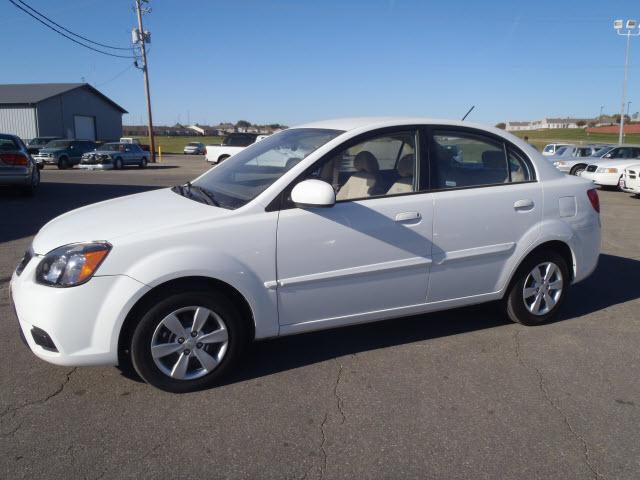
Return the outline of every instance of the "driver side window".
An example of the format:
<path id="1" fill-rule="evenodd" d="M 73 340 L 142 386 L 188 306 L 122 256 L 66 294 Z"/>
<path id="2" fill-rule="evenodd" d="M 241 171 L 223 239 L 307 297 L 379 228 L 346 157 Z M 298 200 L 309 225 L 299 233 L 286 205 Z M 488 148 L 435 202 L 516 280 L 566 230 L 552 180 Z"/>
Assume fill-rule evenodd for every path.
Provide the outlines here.
<path id="1" fill-rule="evenodd" d="M 336 193 L 336 201 L 344 201 L 415 192 L 416 174 L 416 135 L 414 131 L 384 134 L 371 138 L 346 148 L 320 162 L 306 178 L 321 179 L 332 185 Z"/>

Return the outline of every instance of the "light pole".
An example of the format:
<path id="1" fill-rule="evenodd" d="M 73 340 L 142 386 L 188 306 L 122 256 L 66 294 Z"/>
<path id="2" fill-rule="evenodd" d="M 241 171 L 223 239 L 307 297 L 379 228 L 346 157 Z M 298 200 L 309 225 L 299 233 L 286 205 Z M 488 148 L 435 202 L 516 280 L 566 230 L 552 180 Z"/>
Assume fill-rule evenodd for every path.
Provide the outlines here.
<path id="1" fill-rule="evenodd" d="M 624 122 L 625 108 L 627 90 L 628 68 L 628 62 L 630 42 L 631 36 L 640 36 L 640 30 L 636 31 L 637 25 L 638 27 L 636 20 L 628 19 L 626 23 L 622 20 L 614 20 L 614 28 L 619 36 L 627 36 L 626 43 L 625 57 L 624 78 L 620 117 L 619 144 L 623 143 Z"/>

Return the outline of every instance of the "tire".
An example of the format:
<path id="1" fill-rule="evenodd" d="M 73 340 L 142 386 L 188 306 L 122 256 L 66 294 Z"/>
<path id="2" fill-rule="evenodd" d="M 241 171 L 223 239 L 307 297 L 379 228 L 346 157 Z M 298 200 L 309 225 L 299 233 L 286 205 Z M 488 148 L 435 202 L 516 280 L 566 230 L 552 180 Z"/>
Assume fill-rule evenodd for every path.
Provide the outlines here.
<path id="1" fill-rule="evenodd" d="M 64 156 L 63 156 L 59 158 L 58 163 L 58 169 L 65 170 L 63 169 L 68 169 L 70 165 L 69 162 L 68 158 Z"/>
<path id="2" fill-rule="evenodd" d="M 123 168 L 123 163 L 122 159 L 118 157 L 114 161 L 114 168 L 115 170 L 119 170 Z"/>
<path id="3" fill-rule="evenodd" d="M 215 291 L 196 289 L 163 297 L 141 314 L 140 319 L 133 332 L 130 343 L 131 361 L 137 373 L 149 384 L 164 391 L 179 393 L 194 391 L 214 386 L 240 359 L 249 341 L 248 329 L 237 309 L 227 296 Z M 196 317 L 196 310 L 202 314 L 200 318 L 206 318 L 198 335 L 194 338 L 191 329 Z M 154 359 L 151 352 L 153 342 L 155 348 L 164 345 L 165 354 Z M 219 332 L 212 343 L 197 341 L 209 335 L 209 340 L 213 331 Z M 172 325 L 172 330 L 168 329 L 167 324 Z M 172 319 L 178 318 L 177 325 Z M 200 362 L 201 357 L 206 363 Z"/>
<path id="4" fill-rule="evenodd" d="M 566 262 L 562 256 L 552 250 L 542 250 L 529 256 L 518 269 L 512 281 L 509 289 L 504 299 L 504 307 L 509 318 L 514 322 L 530 326 L 540 325 L 551 321 L 557 314 L 566 296 L 570 281 L 570 273 Z M 537 269 L 542 279 L 547 265 L 556 266 L 554 271 L 549 282 L 541 284 L 535 280 L 534 270 Z M 538 313 L 534 313 L 536 309 L 535 304 L 538 300 L 538 293 L 542 289 L 538 306 Z M 557 280 L 560 280 L 559 291 L 547 286 L 552 285 L 558 286 Z M 549 305 L 544 296 L 545 290 L 553 305 Z M 526 293 L 531 295 L 525 297 Z"/>
<path id="5" fill-rule="evenodd" d="M 146 168 L 147 164 L 147 160 L 146 157 L 143 157 L 140 161 L 139 167 L 143 169 Z"/>
<path id="6" fill-rule="evenodd" d="M 222 163 L 222 162 L 228 158 L 229 158 L 229 155 L 223 155 L 219 157 L 217 163 L 218 164 Z"/>
<path id="7" fill-rule="evenodd" d="M 578 164 L 571 168 L 570 173 L 571 175 L 578 176 L 581 172 L 585 170 L 587 165 L 585 164 Z"/>
<path id="8" fill-rule="evenodd" d="M 28 196 L 33 196 L 35 193 L 40 183 L 40 171 L 38 168 L 34 168 L 32 172 L 31 182 L 30 185 L 22 187 L 21 191 L 23 195 Z"/>

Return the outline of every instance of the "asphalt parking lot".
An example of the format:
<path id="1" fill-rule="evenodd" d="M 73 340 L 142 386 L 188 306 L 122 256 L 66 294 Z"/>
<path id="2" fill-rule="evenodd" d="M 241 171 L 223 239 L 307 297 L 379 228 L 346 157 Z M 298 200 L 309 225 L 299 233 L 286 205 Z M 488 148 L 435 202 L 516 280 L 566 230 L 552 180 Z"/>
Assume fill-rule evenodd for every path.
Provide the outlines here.
<path id="1" fill-rule="evenodd" d="M 109 172 L 61 171 L 47 167 L 43 172 L 43 183 L 35 198 L 25 198 L 8 191 L 0 191 L 0 467 L 0 478 L 13 478 L 302 478 L 609 479 L 638 479 L 640 469 L 640 199 L 618 192 L 602 191 L 603 253 L 595 274 L 573 288 L 557 323 L 531 329 L 508 322 L 490 305 L 256 343 L 243 367 L 218 388 L 186 395 L 169 395 L 123 375 L 117 368 L 62 368 L 38 360 L 19 340 L 17 323 L 10 305 L 8 284 L 12 271 L 37 230 L 51 218 L 71 209 L 108 198 L 176 184 L 193 178 L 208 168 L 201 157 L 171 156 L 159 165 Z"/>

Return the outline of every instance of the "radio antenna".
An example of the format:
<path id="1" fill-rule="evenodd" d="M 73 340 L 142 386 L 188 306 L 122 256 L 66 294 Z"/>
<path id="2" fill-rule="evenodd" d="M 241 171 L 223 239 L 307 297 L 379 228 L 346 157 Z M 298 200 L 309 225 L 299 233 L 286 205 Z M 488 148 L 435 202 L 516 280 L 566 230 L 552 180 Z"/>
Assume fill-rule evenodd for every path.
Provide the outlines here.
<path id="1" fill-rule="evenodd" d="M 471 107 L 462 118 L 462 121 L 464 121 L 471 112 L 473 109 L 474 111 L 475 105 L 472 105 Z"/>

